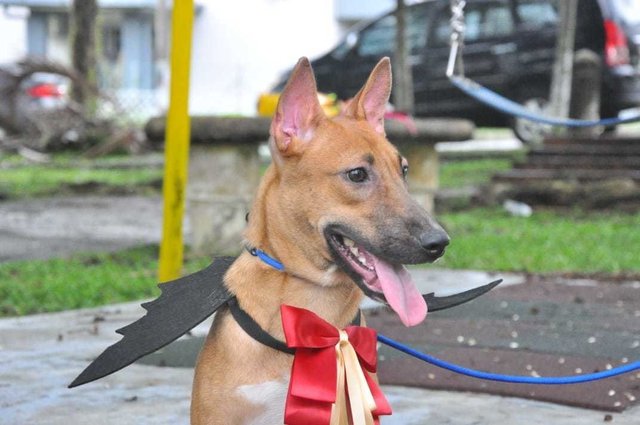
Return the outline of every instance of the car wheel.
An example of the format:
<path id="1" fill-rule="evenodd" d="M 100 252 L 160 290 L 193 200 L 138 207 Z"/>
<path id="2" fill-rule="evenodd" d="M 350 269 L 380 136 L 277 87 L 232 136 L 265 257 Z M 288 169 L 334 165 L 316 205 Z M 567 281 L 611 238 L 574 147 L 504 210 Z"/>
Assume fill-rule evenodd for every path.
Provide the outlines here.
<path id="1" fill-rule="evenodd" d="M 538 146 L 542 144 L 546 136 L 550 134 L 552 126 L 549 125 L 518 117 L 514 117 L 512 121 L 512 128 L 517 138 L 527 145 L 534 146 Z M 522 104 L 524 107 L 535 114 L 544 115 L 546 114 L 548 107 L 548 102 L 545 98 L 538 97 L 526 99 Z"/>

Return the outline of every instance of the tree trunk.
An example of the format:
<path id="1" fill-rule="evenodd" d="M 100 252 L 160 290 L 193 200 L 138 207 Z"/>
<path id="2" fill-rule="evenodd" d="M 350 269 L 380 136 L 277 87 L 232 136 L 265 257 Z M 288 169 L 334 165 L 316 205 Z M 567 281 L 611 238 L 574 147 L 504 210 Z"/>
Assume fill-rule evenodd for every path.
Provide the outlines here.
<path id="1" fill-rule="evenodd" d="M 569 118 L 598 121 L 600 117 L 601 89 L 602 73 L 602 65 L 600 56 L 593 51 L 586 49 L 582 49 L 576 52 L 574 61 Z M 591 126 L 589 127 L 578 127 L 569 129 L 569 135 L 572 137 L 597 137 L 601 134 L 603 130 L 602 126 Z"/>
<path id="2" fill-rule="evenodd" d="M 413 115 L 414 111 L 414 96 L 413 89 L 412 68 L 408 58 L 409 54 L 407 43 L 406 30 L 406 13 L 404 0 L 397 0 L 396 25 L 396 54 L 394 58 L 394 105 L 396 110 L 402 112 Z"/>
<path id="3" fill-rule="evenodd" d="M 87 110 L 90 110 L 95 107 L 95 99 L 88 87 L 96 85 L 97 64 L 96 61 L 96 23 L 98 11 L 98 7 L 97 0 L 73 0 L 70 11 L 71 17 L 71 56 L 71 63 L 73 68 L 87 84 L 73 84 L 71 94 L 72 99 Z"/>
<path id="4" fill-rule="evenodd" d="M 567 118 L 569 113 L 571 94 L 575 37 L 576 26 L 577 4 L 578 0 L 564 0 L 559 3 L 559 21 L 554 63 L 550 94 L 550 115 L 559 118 Z M 565 130 L 557 126 L 553 133 L 561 132 Z"/>

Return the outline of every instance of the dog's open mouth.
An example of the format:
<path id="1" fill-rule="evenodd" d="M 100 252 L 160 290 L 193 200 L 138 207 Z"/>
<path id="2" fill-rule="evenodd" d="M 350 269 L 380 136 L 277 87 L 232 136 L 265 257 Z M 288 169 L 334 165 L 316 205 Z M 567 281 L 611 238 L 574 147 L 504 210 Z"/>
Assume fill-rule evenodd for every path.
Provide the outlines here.
<path id="1" fill-rule="evenodd" d="M 376 256 L 349 238 L 338 234 L 333 234 L 328 237 L 329 244 L 333 250 L 338 264 L 350 275 L 365 293 L 369 297 L 386 303 L 396 312 L 405 326 L 413 326 L 419 324 L 425 319 L 427 312 L 427 305 L 422 295 L 416 287 L 409 273 L 402 264 L 392 264 Z"/>

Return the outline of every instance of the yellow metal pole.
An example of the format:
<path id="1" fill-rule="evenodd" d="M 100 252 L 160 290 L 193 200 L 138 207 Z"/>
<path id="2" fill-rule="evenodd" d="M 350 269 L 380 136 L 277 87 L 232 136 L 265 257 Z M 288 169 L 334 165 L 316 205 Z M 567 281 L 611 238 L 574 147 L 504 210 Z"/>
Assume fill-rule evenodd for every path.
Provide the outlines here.
<path id="1" fill-rule="evenodd" d="M 188 110 L 191 45 L 194 11 L 193 0 L 173 1 L 170 65 L 170 97 L 166 128 L 165 157 L 163 188 L 164 207 L 163 214 L 163 229 L 159 265 L 159 280 L 162 282 L 174 279 L 180 276 L 183 263 L 183 243 L 182 224 L 185 205 L 185 195 L 188 171 L 188 160 L 190 133 L 190 124 Z"/>

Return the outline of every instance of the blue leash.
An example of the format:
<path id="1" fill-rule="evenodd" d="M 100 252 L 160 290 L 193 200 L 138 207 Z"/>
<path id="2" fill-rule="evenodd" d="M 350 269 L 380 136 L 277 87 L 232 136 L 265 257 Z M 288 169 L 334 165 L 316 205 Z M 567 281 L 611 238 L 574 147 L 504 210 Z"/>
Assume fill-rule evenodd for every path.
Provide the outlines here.
<path id="1" fill-rule="evenodd" d="M 594 373 L 570 376 L 544 377 L 539 377 L 516 375 L 509 375 L 486 372 L 473 369 L 447 362 L 427 354 L 418 351 L 383 335 L 378 334 L 378 341 L 395 349 L 423 361 L 444 369 L 460 374 L 479 379 L 501 382 L 523 384 L 560 385 L 584 383 L 613 377 L 637 370 L 640 370 L 640 361 L 621 366 L 604 371 Z"/>
<path id="2" fill-rule="evenodd" d="M 388 346 L 425 362 L 450 371 L 467 376 L 479 379 L 508 383 L 550 385 L 558 385 L 575 384 L 595 381 L 610 378 L 634 371 L 640 370 L 640 361 L 620 366 L 604 371 L 580 375 L 547 377 L 538 377 L 518 375 L 508 375 L 481 371 L 450 363 L 427 354 L 380 334 L 377 337 L 378 341 Z M 279 261 L 270 256 L 263 251 L 256 248 L 252 248 L 246 247 L 247 251 L 252 255 L 258 257 L 261 261 L 278 270 L 283 271 L 285 266 Z"/>
<path id="3" fill-rule="evenodd" d="M 640 113 L 632 113 L 627 116 L 606 118 L 597 120 L 562 119 L 541 115 L 533 112 L 521 105 L 465 77 L 457 76 L 453 76 L 449 79 L 456 87 L 468 95 L 485 104 L 506 114 L 523 118 L 532 121 L 550 125 L 570 127 L 579 127 L 610 126 L 638 121 L 640 120 Z"/>

